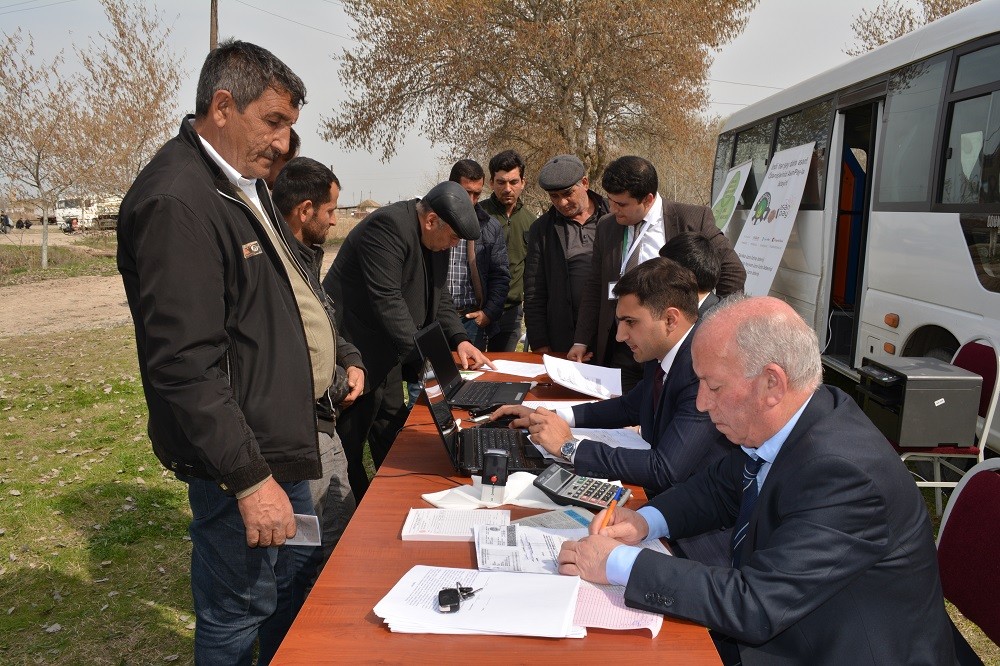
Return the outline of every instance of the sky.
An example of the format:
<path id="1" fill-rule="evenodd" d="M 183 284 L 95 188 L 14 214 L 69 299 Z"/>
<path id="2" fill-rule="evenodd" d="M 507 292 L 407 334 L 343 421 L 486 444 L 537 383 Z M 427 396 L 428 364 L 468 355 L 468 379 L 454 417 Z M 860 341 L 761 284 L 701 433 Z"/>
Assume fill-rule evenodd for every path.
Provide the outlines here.
<path id="1" fill-rule="evenodd" d="M 352 205 L 367 197 L 382 203 L 418 195 L 446 176 L 452 158 L 444 146 L 433 146 L 414 131 L 398 148 L 396 157 L 384 164 L 374 155 L 344 149 L 319 137 L 318 127 L 346 97 L 340 84 L 335 57 L 353 45 L 353 25 L 346 16 L 339 0 L 290 0 L 280 3 L 263 0 L 219 0 L 219 38 L 235 37 L 268 47 L 304 80 L 309 94 L 296 127 L 303 140 L 301 153 L 331 166 L 343 184 L 340 205 Z M 877 0 L 760 0 L 743 34 L 717 52 L 710 74 L 711 113 L 722 116 L 848 60 L 844 51 L 853 40 L 850 24 L 858 12 L 878 5 Z M 64 48 L 68 61 L 73 59 L 72 46 L 83 47 L 107 28 L 99 0 L 0 0 L 0 32 L 9 34 L 18 28 L 33 35 L 38 53 L 49 57 Z M 178 125 L 182 114 L 192 112 L 197 75 L 209 45 L 209 0 L 144 0 L 151 8 L 158 5 L 166 25 L 173 25 L 171 41 L 176 52 L 182 55 L 186 76 L 179 94 Z"/>

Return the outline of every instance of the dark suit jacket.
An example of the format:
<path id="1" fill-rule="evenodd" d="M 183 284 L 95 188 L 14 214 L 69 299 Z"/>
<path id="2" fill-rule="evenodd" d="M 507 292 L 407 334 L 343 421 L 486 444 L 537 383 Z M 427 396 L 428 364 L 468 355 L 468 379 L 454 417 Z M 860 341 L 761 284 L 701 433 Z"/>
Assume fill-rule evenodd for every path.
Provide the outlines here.
<path id="1" fill-rule="evenodd" d="M 695 333 L 693 329 L 679 349 L 663 387 L 658 410 L 653 410 L 652 389 L 657 361 L 644 363 L 644 378 L 626 396 L 573 407 L 576 426 L 590 428 L 616 428 L 639 425 L 643 439 L 652 444 L 648 451 L 614 448 L 602 443 L 586 440 L 580 443 L 574 459 L 575 471 L 580 475 L 616 479 L 643 486 L 651 493 L 659 493 L 687 479 L 728 454 L 733 446 L 718 431 L 706 414 L 698 411 L 695 405 L 698 387 L 698 381 L 692 368 L 690 348 Z M 723 566 L 729 563 L 730 530 L 716 531 L 678 541 L 687 557 L 709 564 Z"/>
<path id="2" fill-rule="evenodd" d="M 699 563 L 644 552 L 637 557 L 625 591 L 628 605 L 698 622 L 737 640 L 744 666 L 763 664 L 954 664 L 955 656 L 938 574 L 935 547 L 923 499 L 896 454 L 850 397 L 837 389 L 822 386 L 815 394 L 774 461 L 753 511 L 739 569 L 707 567 Z M 650 504 L 664 514 L 672 536 L 684 536 L 734 524 L 740 501 L 742 471 L 747 456 L 739 448 L 701 474 L 653 499 Z"/>
<path id="3" fill-rule="evenodd" d="M 603 364 L 609 346 L 616 343 L 611 333 L 617 300 L 608 299 L 608 284 L 620 278 L 625 227 L 617 223 L 613 215 L 609 214 L 600 220 L 592 260 L 591 274 L 585 287 L 575 328 L 575 342 L 585 343 L 594 354 L 593 363 Z M 663 200 L 664 230 L 665 241 L 685 231 L 698 232 L 710 241 L 722 263 L 720 279 L 715 291 L 720 297 L 743 290 L 746 276 L 743 266 L 726 236 L 716 227 L 710 207 L 685 204 L 669 201 L 661 196 Z"/>
<path id="4" fill-rule="evenodd" d="M 703 303 L 699 306 L 698 311 L 699 319 L 703 317 L 712 309 L 721 302 L 722 298 L 713 292 L 710 292 L 706 297 Z"/>
<path id="5" fill-rule="evenodd" d="M 424 325 L 436 319 L 440 322 L 452 348 L 469 339 L 456 312 L 446 284 L 449 251 L 427 253 L 421 244 L 415 199 L 385 206 L 368 215 L 349 233 L 323 282 L 323 287 L 334 300 L 340 329 L 361 353 L 367 372 L 367 387 L 378 385 L 397 364 L 416 365 L 418 360 L 412 336 Z M 426 270 L 431 270 L 432 278 L 431 295 L 427 293 Z M 425 255 L 430 257 L 431 266 L 425 265 Z"/>

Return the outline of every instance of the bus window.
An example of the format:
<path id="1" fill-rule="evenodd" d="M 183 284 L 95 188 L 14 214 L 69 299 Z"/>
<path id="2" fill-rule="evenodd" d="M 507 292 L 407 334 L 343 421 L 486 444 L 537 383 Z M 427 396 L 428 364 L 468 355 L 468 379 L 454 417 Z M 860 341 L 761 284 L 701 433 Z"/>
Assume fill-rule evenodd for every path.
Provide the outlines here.
<path id="1" fill-rule="evenodd" d="M 775 152 L 814 141 L 815 145 L 808 175 L 801 203 L 802 207 L 821 209 L 826 167 L 826 157 L 833 112 L 832 100 L 827 100 L 779 119 Z"/>
<path id="2" fill-rule="evenodd" d="M 954 87 L 954 93 L 998 81 L 1000 74 L 997 69 L 1000 65 L 1000 44 L 963 55 L 959 60 Z"/>
<path id="3" fill-rule="evenodd" d="M 927 202 L 929 183 L 935 143 L 934 133 L 946 70 L 947 56 L 943 55 L 902 68 L 893 74 L 890 79 L 878 199 L 881 204 Z"/>
<path id="4" fill-rule="evenodd" d="M 1000 194 L 997 190 L 1000 169 L 1000 93 L 994 93 L 955 103 L 953 109 L 942 187 L 942 204 L 1000 204 Z"/>
<path id="5" fill-rule="evenodd" d="M 752 159 L 752 168 L 738 204 L 738 209 L 745 209 L 750 207 L 756 197 L 759 184 L 763 182 L 767 166 L 767 161 L 770 155 L 772 125 L 772 121 L 766 121 L 742 132 L 736 136 L 735 147 L 735 154 L 733 164 L 741 164 Z"/>
<path id="6" fill-rule="evenodd" d="M 941 204 L 991 204 L 995 213 L 1000 203 L 998 188 L 1000 177 L 1000 108 L 1000 45 L 994 45 L 961 56 L 958 61 L 954 89 L 950 111 L 949 143 L 946 151 L 941 189 Z"/>
<path id="7" fill-rule="evenodd" d="M 713 175 L 712 190 L 712 202 L 718 197 L 720 189 L 725 180 L 726 175 L 732 165 L 731 161 L 734 139 L 732 133 L 726 133 L 719 136 L 715 159 Z"/>

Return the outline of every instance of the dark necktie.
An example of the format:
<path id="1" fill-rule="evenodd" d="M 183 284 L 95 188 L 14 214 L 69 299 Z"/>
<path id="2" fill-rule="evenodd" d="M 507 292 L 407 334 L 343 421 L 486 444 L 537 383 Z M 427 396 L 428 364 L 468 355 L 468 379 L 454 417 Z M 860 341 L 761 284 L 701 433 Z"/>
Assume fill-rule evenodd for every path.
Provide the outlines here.
<path id="1" fill-rule="evenodd" d="M 756 476 L 764 463 L 764 459 L 747 456 L 743 474 L 743 492 L 739 512 L 732 536 L 732 560 L 733 568 L 739 568 L 741 557 L 741 547 L 747 535 L 750 520 L 758 495 L 759 490 Z"/>
<path id="2" fill-rule="evenodd" d="M 652 390 L 653 408 L 654 417 L 658 411 L 664 383 L 665 373 L 661 365 L 657 365 L 655 372 Z"/>

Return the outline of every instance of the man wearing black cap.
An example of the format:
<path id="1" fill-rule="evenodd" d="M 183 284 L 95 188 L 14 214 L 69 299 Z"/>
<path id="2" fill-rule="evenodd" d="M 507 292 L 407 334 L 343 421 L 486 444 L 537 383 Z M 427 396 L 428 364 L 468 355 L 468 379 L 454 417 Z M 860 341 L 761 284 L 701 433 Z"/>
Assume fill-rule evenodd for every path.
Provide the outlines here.
<path id="1" fill-rule="evenodd" d="M 598 219 L 609 211 L 606 200 L 590 189 L 585 164 L 574 155 L 559 155 L 548 161 L 539 172 L 539 186 L 548 192 L 552 206 L 534 222 L 529 232 L 528 251 L 525 266 L 525 319 L 528 341 L 532 350 L 540 352 L 567 352 L 574 343 L 574 331 L 586 280 L 589 275 Z"/>
<path id="2" fill-rule="evenodd" d="M 350 484 L 359 502 L 369 484 L 362 462 L 363 443 L 368 440 L 375 466 L 380 466 L 408 413 L 403 403 L 402 379 L 416 380 L 418 359 L 413 340 L 414 333 L 434 320 L 439 320 L 452 347 L 457 350 L 463 367 L 477 367 L 490 361 L 470 343 L 446 286 L 450 249 L 461 241 L 480 238 L 480 226 L 468 194 L 458 183 L 447 181 L 434 186 L 421 200 L 401 201 L 381 208 L 368 215 L 349 233 L 322 285 L 336 303 L 339 328 L 360 351 L 368 373 L 365 393 L 340 416 L 337 426 L 348 460 Z"/>

